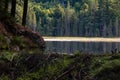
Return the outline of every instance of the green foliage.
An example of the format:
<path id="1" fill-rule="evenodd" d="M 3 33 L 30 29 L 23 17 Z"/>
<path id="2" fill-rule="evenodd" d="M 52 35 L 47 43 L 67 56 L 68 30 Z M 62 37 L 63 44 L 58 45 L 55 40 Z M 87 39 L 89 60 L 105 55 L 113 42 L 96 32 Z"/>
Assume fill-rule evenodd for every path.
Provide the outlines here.
<path id="1" fill-rule="evenodd" d="M 14 54 L 13 53 L 8 51 L 9 52 L 3 51 L 0 56 L 0 58 L 4 58 L 10 61 L 12 58 Z"/>
<path id="2" fill-rule="evenodd" d="M 9 40 L 5 35 L 4 37 L 1 33 L 0 38 L 0 46 L 1 44 L 0 48 L 1 48 L 5 49 L 8 48 L 9 44 L 10 44 Z"/>
<path id="3" fill-rule="evenodd" d="M 119 31 L 120 12 L 119 7 L 120 9 L 119 3 L 120 5 L 120 1 L 118 0 L 78 0 L 34 0 L 30 0 L 28 6 L 28 7 L 27 26 L 31 28 L 35 31 L 39 32 L 43 35 L 48 36 L 91 36 L 100 37 L 98 36 L 105 37 L 115 37 L 120 36 Z M 21 23 L 22 16 L 23 10 L 23 1 L 21 0 L 17 0 L 16 13 L 16 19 L 14 19 L 12 18 L 11 20 Z M 2 7 L 0 9 L 1 11 L 0 16 L 1 16 L 5 13 L 4 10 L 4 4 L 5 6 L 4 0 L 2 0 L 1 2 Z M 1 19 L 1 20 L 6 19 L 6 17 L 0 17 Z M 10 10 L 10 9 L 8 9 L 8 13 L 5 15 L 10 15 L 8 14 Z"/>
<path id="4" fill-rule="evenodd" d="M 14 36 L 11 41 L 12 46 L 13 45 L 17 45 L 22 46 L 24 45 L 23 41 L 23 37 L 21 36 Z"/>
<path id="5" fill-rule="evenodd" d="M 91 66 L 92 71 L 91 69 L 91 75 L 95 77 L 99 77 L 101 76 L 101 78 L 99 79 L 97 78 L 97 80 L 106 80 L 107 79 L 111 80 L 113 78 L 110 78 L 110 76 L 116 78 L 116 77 L 112 75 L 116 75 L 117 77 L 117 73 L 119 76 L 119 71 L 118 73 L 114 72 L 110 72 L 109 74 L 111 75 L 107 76 L 104 75 L 109 73 L 106 73 L 112 70 L 113 70 L 113 71 L 117 69 L 114 67 L 120 66 L 120 55 L 118 54 L 115 55 L 117 56 L 115 59 L 115 56 L 113 60 L 113 58 L 110 58 L 114 55 L 107 55 L 106 53 L 106 55 L 99 57 L 101 56 L 95 57 L 93 60 L 93 62 Z M 100 75 L 102 74 L 102 76 Z"/>
<path id="6" fill-rule="evenodd" d="M 5 41 L 5 39 L 3 35 L 0 35 L 0 41 L 3 42 Z"/>
<path id="7" fill-rule="evenodd" d="M 98 80 L 111 80 L 116 79 L 114 80 L 119 80 L 120 76 L 119 78 L 120 71 L 119 66 L 120 68 L 120 65 L 116 64 L 118 65 L 115 64 L 111 66 L 110 65 L 103 68 L 99 73 L 95 75 L 95 78 Z M 118 61 L 117 63 L 119 63 Z M 113 61 L 113 63 L 114 63 L 114 62 Z M 107 75 L 106 76 L 106 74 L 107 74 Z"/>
<path id="8" fill-rule="evenodd" d="M 116 18 L 118 18 L 118 22 L 120 20 L 119 15 L 120 10 L 117 8 L 119 7 L 117 3 L 119 3 L 120 2 L 119 0 L 115 1 L 111 0 L 57 0 L 51 1 L 53 0 L 47 0 L 43 1 L 39 0 L 34 1 L 32 0 L 30 1 L 29 2 L 28 19 L 28 23 L 27 25 L 31 27 L 33 29 L 32 27 L 34 26 L 35 30 L 39 32 L 43 35 L 48 36 L 97 36 L 106 37 L 119 36 L 118 34 L 117 28 L 119 28 L 119 24 L 117 22 L 116 24 Z M 34 13 L 34 17 L 33 19 L 31 15 Z M 30 24 L 30 23 L 34 23 L 35 24 Z M 112 30 L 113 28 L 114 26 L 114 30 Z M 117 26 L 114 25 L 118 24 Z M 109 30 L 109 31 L 106 30 L 110 29 Z"/>
<path id="9" fill-rule="evenodd" d="M 8 80 L 10 79 L 6 76 L 1 76 L 0 79 L 3 80 Z"/>

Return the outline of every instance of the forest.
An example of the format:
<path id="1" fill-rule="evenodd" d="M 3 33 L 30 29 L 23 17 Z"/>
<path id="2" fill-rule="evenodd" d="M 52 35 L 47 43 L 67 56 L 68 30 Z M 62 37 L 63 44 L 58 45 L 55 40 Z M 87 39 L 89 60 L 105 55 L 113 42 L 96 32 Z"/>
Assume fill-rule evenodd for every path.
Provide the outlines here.
<path id="1" fill-rule="evenodd" d="M 21 0 L 15 0 L 16 2 L 16 14 L 17 22 L 21 24 L 23 24 L 29 27 L 33 30 L 38 32 L 44 36 L 77 36 L 96 37 L 116 37 L 120 36 L 120 30 L 119 26 L 120 16 L 120 9 L 119 11 L 120 5 L 120 1 L 118 0 L 29 0 L 28 3 L 28 13 L 26 17 L 27 17 L 27 22 L 23 21 L 23 6 L 24 2 Z M 9 9 L 8 10 L 9 12 Z M 26 23 L 23 23 L 24 22 Z"/>
<path id="2" fill-rule="evenodd" d="M 54 42 L 50 43 L 45 41 L 44 37 L 49 38 L 46 36 L 53 36 L 53 40 L 57 36 L 58 38 L 62 36 L 61 40 L 65 37 L 68 39 L 76 37 L 82 37 L 86 38 L 93 37 L 99 37 L 95 39 L 103 37 L 107 37 L 102 39 L 109 39 L 109 36 L 112 40 L 115 36 L 119 40 L 120 34 L 120 0 L 0 0 L 0 80 L 120 80 L 120 54 L 119 47 L 120 49 L 119 41 L 113 42 L 107 41 L 109 42 L 74 42 L 70 43 L 62 42 Z M 52 44 L 56 46 L 55 49 L 59 48 L 58 49 L 59 53 L 53 50 L 49 51 L 46 51 L 46 47 L 49 46 L 52 48 Z M 73 53 L 71 54 L 61 52 L 65 49 Z M 95 50 L 99 52 L 95 53 L 89 53 Z M 82 52 L 82 49 L 86 50 L 87 52 Z M 77 48 L 77 51 L 73 50 Z M 102 53 L 103 50 L 106 53 Z"/>
<path id="3" fill-rule="evenodd" d="M 120 1 L 118 0 L 33 0 L 29 1 L 29 6 L 27 20 L 27 26 L 29 26 L 34 30 L 40 33 L 44 36 L 78 36 L 95 37 L 116 37 L 120 36 L 120 27 L 119 29 L 120 23 L 119 25 L 120 19 Z"/>

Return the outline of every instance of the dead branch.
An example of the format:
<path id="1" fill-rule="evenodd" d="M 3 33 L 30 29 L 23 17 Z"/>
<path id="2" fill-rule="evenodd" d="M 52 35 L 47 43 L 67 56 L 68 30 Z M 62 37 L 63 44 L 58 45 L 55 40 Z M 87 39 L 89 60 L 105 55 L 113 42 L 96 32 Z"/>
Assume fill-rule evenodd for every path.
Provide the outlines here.
<path id="1" fill-rule="evenodd" d="M 71 68 L 67 71 L 66 71 L 62 74 L 58 76 L 55 80 L 58 80 L 72 71 L 77 67 L 75 66 L 74 66 Z"/>

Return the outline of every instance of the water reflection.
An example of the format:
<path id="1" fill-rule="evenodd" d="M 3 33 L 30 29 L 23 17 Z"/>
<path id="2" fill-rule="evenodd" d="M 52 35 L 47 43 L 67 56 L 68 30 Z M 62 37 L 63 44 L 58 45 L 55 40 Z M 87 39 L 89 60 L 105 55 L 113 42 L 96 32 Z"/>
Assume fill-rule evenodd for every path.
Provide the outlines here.
<path id="1" fill-rule="evenodd" d="M 118 52 L 120 49 L 120 43 L 116 42 L 110 42 L 112 43 L 106 42 L 62 42 L 48 41 L 50 42 L 46 42 L 47 49 L 45 50 L 50 51 L 48 50 L 60 53 L 72 53 L 80 51 L 80 52 L 87 53 L 111 53 L 112 49 L 113 51 L 117 49 Z"/>

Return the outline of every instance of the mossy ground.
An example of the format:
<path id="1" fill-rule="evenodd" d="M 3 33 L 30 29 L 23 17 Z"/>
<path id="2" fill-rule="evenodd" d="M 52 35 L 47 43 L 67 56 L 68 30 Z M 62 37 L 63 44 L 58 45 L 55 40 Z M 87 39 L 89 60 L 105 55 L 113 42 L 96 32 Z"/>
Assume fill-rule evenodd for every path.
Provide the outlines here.
<path id="1" fill-rule="evenodd" d="M 89 54 L 82 54 L 78 53 L 73 55 L 62 54 L 50 53 L 48 54 L 44 53 L 40 53 L 37 51 L 32 53 L 26 52 L 16 52 L 3 51 L 0 55 L 0 65 L 3 65 L 1 66 L 0 67 L 0 75 L 2 80 L 11 80 L 9 79 L 16 80 L 119 80 L 120 78 L 120 55 L 119 53 L 111 54 L 103 54 L 99 55 Z"/>

